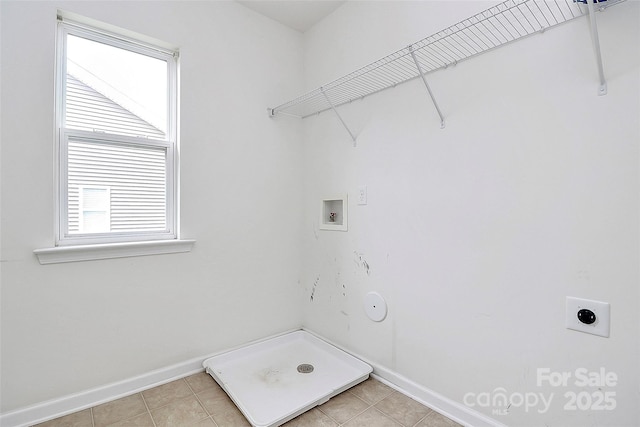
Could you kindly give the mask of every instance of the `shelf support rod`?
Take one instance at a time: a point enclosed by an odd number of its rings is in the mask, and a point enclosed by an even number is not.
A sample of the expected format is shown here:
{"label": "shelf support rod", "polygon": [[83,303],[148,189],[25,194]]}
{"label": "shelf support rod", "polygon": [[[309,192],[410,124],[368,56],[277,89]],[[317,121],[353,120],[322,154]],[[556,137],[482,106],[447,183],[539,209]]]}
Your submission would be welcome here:
{"label": "shelf support rod", "polygon": [[414,52],[414,48],[410,44],[408,48],[411,55],[424,84],[433,103],[440,118],[441,124],[441,129],[445,128],[445,120],[441,111],[439,107],[431,90],[421,66]]}
{"label": "shelf support rod", "polygon": [[340,121],[351,137],[352,138],[354,147],[356,146],[356,137],[346,124],[332,102],[331,102],[324,89],[321,86],[320,90],[329,105]]}
{"label": "shelf support rod", "polygon": [[586,0],[588,7],[592,39],[594,46],[596,56],[596,60],[598,69],[600,84],[598,95],[602,96],[607,94],[607,84],[604,75],[600,46],[597,27],[594,6],[596,0]]}

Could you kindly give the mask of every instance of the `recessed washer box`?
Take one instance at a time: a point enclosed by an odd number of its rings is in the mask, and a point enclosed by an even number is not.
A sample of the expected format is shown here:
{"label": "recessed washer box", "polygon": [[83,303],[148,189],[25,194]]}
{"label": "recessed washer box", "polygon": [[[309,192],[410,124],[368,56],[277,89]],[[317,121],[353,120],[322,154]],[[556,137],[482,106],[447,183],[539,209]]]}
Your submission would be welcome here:
{"label": "recessed washer box", "polygon": [[324,198],[321,205],[320,220],[319,228],[322,230],[347,231],[348,227],[348,195],[328,198]]}
{"label": "recessed washer box", "polygon": [[202,362],[205,369],[226,392],[250,423],[255,427],[267,427],[278,426],[327,401],[332,397],[367,379],[372,371],[371,366],[307,332],[300,330],[212,357]]}

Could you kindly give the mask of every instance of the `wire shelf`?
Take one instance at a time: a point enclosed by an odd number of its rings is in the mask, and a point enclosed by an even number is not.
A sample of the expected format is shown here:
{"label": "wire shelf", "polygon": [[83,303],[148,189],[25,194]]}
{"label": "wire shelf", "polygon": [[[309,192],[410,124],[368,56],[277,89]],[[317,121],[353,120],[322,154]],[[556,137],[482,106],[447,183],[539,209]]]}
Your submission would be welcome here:
{"label": "wire shelf", "polygon": [[[425,74],[454,65],[461,61],[510,43],[530,35],[543,32],[549,28],[589,14],[587,6],[582,4],[585,0],[508,0],[466,19],[325,85],[269,110],[270,115],[283,114],[304,118],[346,104],[419,77]],[[595,0],[596,7],[600,10],[625,0]]]}

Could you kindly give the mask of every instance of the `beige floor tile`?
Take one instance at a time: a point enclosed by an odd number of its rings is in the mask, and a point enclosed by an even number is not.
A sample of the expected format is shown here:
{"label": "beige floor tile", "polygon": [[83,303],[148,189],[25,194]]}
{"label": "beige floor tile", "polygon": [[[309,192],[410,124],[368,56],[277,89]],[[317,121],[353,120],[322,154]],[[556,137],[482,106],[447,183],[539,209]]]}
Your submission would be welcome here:
{"label": "beige floor tile", "polygon": [[157,427],[185,427],[196,423],[205,419],[209,416],[193,393],[192,395],[182,399],[175,400],[168,404],[157,409],[151,410],[151,414]]}
{"label": "beige floor tile", "polygon": [[438,413],[433,411],[425,417],[425,419],[420,422],[416,427],[462,427],[461,425]]}
{"label": "beige floor tile", "polygon": [[100,405],[93,408],[93,415],[95,427],[100,427],[104,426],[132,418],[138,415],[146,413],[147,409],[141,395],[139,393]]}
{"label": "beige floor tile", "polygon": [[150,410],[152,410],[168,404],[176,400],[192,395],[194,394],[183,378],[142,392],[142,394]]}
{"label": "beige floor tile", "polygon": [[201,403],[212,418],[219,427],[250,427],[249,423],[239,410],[223,390],[218,387],[201,392],[197,396]]}
{"label": "beige floor tile", "polygon": [[356,396],[350,393],[343,393],[334,397],[324,404],[318,407],[321,411],[339,423],[343,423],[367,409],[368,406],[370,406]]}
{"label": "beige floor tile", "polygon": [[110,424],[109,427],[155,427],[150,415],[148,412],[129,419],[118,422],[114,424]]}
{"label": "beige floor tile", "polygon": [[211,418],[207,418],[205,419],[200,421],[193,424],[193,427],[217,427],[217,425]]}
{"label": "beige floor tile", "polygon": [[343,425],[346,427],[401,427],[401,424],[398,423],[374,408],[375,407],[371,407],[361,414],[352,419]]}
{"label": "beige floor tile", "polygon": [[[40,424],[36,427],[250,427],[249,423],[220,386],[207,373],[200,373],[146,391]],[[460,425],[374,379],[369,379],[344,393],[286,423],[284,427],[336,427],[344,423],[344,427],[461,427]]]}
{"label": "beige floor tile", "polygon": [[411,427],[413,426],[424,417],[432,411],[428,408],[412,399],[396,391],[375,405],[375,408],[399,422],[405,426]]}
{"label": "beige floor tile", "polygon": [[196,394],[201,392],[210,388],[219,387],[215,380],[210,375],[205,372],[202,372],[185,378],[185,379],[189,385]]}
{"label": "beige floor tile", "polygon": [[39,424],[35,427],[93,427],[93,423],[92,419],[91,410],[87,409],[82,411],[70,414],[69,415],[52,420]]}
{"label": "beige floor tile", "polygon": [[314,408],[310,410],[288,422],[283,425],[285,427],[311,427],[309,426],[318,427],[336,427],[339,425],[317,408]]}
{"label": "beige floor tile", "polygon": [[372,405],[378,402],[393,393],[395,390],[379,381],[372,378],[369,379],[350,389],[349,391],[367,403]]}
{"label": "beige floor tile", "polygon": [[211,414],[210,408],[214,408],[212,401],[218,399],[228,399],[226,392],[219,387],[214,387],[216,388],[211,388],[197,394],[197,397],[200,401],[205,409]]}

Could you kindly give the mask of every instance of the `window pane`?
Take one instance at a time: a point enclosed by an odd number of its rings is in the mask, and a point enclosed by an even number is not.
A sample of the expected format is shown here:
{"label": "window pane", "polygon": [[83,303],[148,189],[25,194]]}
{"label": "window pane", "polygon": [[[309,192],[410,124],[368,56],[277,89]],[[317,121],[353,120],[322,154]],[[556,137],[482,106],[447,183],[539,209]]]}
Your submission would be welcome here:
{"label": "window pane", "polygon": [[65,120],[65,128],[112,133],[131,136],[141,136],[159,139],[166,139],[168,109],[167,62],[162,60],[68,34],[67,41]]}
{"label": "window pane", "polygon": [[108,211],[110,205],[109,192],[107,188],[84,187],[82,188],[83,208],[84,211]]}
{"label": "window pane", "polygon": [[[161,147],[144,147],[105,143],[73,139],[68,141],[68,231],[70,235],[77,234],[103,232],[166,231],[166,149]],[[110,220],[107,228],[104,223],[105,217]],[[89,229],[87,225],[88,220],[93,224]],[[100,188],[110,190],[99,193]],[[105,194],[109,195],[107,202]]]}
{"label": "window pane", "polygon": [[79,186],[79,233],[106,233],[110,231],[110,188],[106,187],[88,187]]}
{"label": "window pane", "polygon": [[82,214],[83,221],[82,222],[82,233],[99,233],[108,232],[110,227],[109,218],[107,212],[103,211],[83,211]]}

